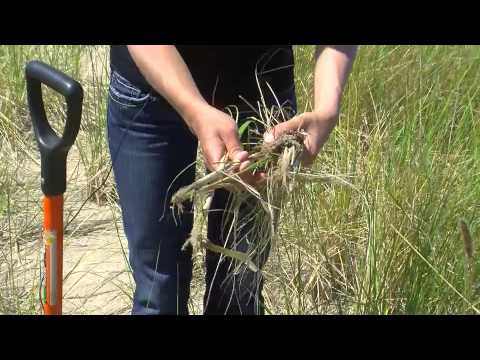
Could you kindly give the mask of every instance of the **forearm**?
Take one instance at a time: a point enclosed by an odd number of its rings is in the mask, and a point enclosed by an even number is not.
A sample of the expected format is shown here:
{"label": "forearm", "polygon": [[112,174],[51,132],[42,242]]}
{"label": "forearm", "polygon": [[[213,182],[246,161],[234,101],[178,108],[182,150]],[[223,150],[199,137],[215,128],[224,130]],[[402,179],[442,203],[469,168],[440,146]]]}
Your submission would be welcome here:
{"label": "forearm", "polygon": [[356,55],[357,47],[353,45],[343,46],[334,46],[317,46],[316,53],[316,59],[314,81],[314,111],[323,111],[333,114],[332,118],[336,118],[338,114],[340,107],[342,92],[352,67]]}
{"label": "forearm", "polygon": [[142,74],[152,87],[168,101],[182,117],[190,128],[194,130],[193,117],[200,107],[209,106],[200,93],[187,66],[174,45],[128,45],[128,49],[132,57]]}

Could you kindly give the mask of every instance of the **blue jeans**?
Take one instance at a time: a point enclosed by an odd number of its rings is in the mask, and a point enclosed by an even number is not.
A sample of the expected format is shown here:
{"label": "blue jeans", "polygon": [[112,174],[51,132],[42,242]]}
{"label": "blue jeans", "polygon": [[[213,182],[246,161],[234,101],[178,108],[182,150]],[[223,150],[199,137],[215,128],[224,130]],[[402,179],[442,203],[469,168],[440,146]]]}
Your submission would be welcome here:
{"label": "blue jeans", "polygon": [[[191,166],[197,158],[197,141],[176,111],[160,96],[140,89],[112,70],[109,93],[107,122],[109,146],[122,214],[123,223],[128,242],[129,258],[136,287],[134,294],[132,314],[188,314],[187,304],[189,297],[192,274],[192,247],[182,250],[182,246],[190,234],[193,222],[193,209],[191,204],[186,206],[182,215],[174,218],[169,206],[171,197],[178,189],[193,182],[195,177],[195,166]],[[241,279],[229,276],[230,260],[208,251],[206,257],[206,290],[204,300],[204,314],[264,314],[263,301],[261,294],[263,283],[260,273],[247,272]],[[228,192],[216,191],[210,208],[218,210],[210,213],[208,219],[208,240],[220,245],[230,242],[221,230],[222,212],[228,200]],[[295,91],[293,87],[283,94],[279,101],[289,100],[295,108]],[[261,254],[261,267],[265,262],[269,254]],[[244,112],[243,116],[252,115]]]}

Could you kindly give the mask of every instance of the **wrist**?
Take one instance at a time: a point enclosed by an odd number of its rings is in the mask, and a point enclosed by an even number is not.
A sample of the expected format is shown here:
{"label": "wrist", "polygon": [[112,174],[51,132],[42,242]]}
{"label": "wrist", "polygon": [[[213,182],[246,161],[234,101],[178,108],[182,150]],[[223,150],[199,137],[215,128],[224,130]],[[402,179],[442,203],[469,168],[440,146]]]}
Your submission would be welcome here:
{"label": "wrist", "polygon": [[337,124],[339,116],[339,110],[338,106],[329,105],[331,106],[326,106],[322,104],[322,106],[317,106],[313,111],[314,115],[313,119],[315,124],[314,126],[319,132],[329,134]]}
{"label": "wrist", "polygon": [[200,116],[205,113],[205,111],[210,109],[210,105],[202,99],[198,99],[193,101],[191,100],[187,102],[183,105],[179,107],[178,111],[181,116],[187,124],[192,131],[197,135],[197,130],[204,116]]}
{"label": "wrist", "polygon": [[328,103],[321,103],[317,105],[315,105],[313,112],[319,114],[322,119],[336,121],[339,115],[340,107],[338,102],[330,102]]}

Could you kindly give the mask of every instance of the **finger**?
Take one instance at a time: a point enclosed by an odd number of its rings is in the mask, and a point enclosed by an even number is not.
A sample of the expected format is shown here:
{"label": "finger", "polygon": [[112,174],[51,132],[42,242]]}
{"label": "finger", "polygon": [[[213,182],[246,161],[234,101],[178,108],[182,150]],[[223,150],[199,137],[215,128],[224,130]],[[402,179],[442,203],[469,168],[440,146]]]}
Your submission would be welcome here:
{"label": "finger", "polygon": [[242,180],[243,181],[250,185],[254,186],[255,187],[263,182],[266,176],[263,172],[256,172],[255,174],[251,171],[247,171],[248,167],[251,165],[251,161],[246,161],[240,164],[239,169],[239,175]]}
{"label": "finger", "polygon": [[242,162],[248,160],[248,153],[242,149],[236,128],[234,128],[227,132],[223,138],[224,143],[227,150],[229,159],[234,161]]}
{"label": "finger", "polygon": [[247,160],[247,161],[242,162],[239,167],[239,172],[241,172],[245,171],[248,167],[249,166],[251,165],[251,161]]}
{"label": "finger", "polygon": [[223,143],[219,138],[208,139],[208,143],[206,146],[202,146],[203,153],[207,163],[207,167],[212,171],[216,171],[221,167],[223,158],[225,151],[225,147]]}
{"label": "finger", "polygon": [[303,166],[309,168],[313,165],[315,159],[316,158],[307,152],[304,152],[302,156],[301,161]]}
{"label": "finger", "polygon": [[273,131],[267,131],[264,135],[264,142],[267,143],[272,143],[275,139],[275,135],[274,137]]}
{"label": "finger", "polygon": [[240,151],[236,150],[234,152],[232,156],[230,159],[235,161],[244,162],[248,159],[249,155],[248,152],[240,149]]}
{"label": "finger", "polygon": [[307,135],[304,142],[304,148],[303,152],[301,156],[301,162],[303,166],[307,167],[311,167],[316,157],[317,152],[313,145],[314,145],[314,143],[311,138],[312,137]]}
{"label": "finger", "polygon": [[250,172],[244,172],[246,173],[242,173],[239,175],[242,181],[256,188],[260,186],[264,183],[266,178],[266,174],[262,173],[258,173],[253,174]]}
{"label": "finger", "polygon": [[270,143],[282,136],[282,135],[291,131],[295,131],[299,129],[302,122],[301,116],[297,116],[287,121],[281,123],[277,125],[272,129],[268,131],[264,134],[264,142]]}
{"label": "finger", "polygon": [[255,187],[259,188],[265,184],[266,180],[267,177],[265,173],[261,172],[255,174]]}
{"label": "finger", "polygon": [[326,135],[319,133],[321,134],[315,133],[310,133],[305,137],[304,144],[304,151],[302,155],[302,165],[309,167],[313,164],[325,141],[327,137]]}
{"label": "finger", "polygon": [[253,175],[251,171],[246,171],[251,164],[251,161],[247,161],[249,160],[245,161],[240,164],[238,169],[239,175],[241,179],[249,184],[252,184],[253,179]]}

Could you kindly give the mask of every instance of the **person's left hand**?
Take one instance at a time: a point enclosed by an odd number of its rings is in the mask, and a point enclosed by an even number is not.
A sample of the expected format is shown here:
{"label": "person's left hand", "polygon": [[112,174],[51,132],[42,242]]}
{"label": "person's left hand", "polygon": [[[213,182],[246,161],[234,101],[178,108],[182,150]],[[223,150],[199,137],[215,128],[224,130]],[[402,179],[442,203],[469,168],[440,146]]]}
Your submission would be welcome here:
{"label": "person's left hand", "polygon": [[338,116],[338,112],[317,110],[312,112],[306,112],[298,115],[289,120],[277,125],[270,131],[264,135],[264,141],[268,143],[273,141],[278,138],[283,134],[289,131],[302,130],[307,134],[304,142],[305,146],[305,150],[302,159],[302,164],[305,166],[311,166],[322,147],[327,140],[330,134],[337,122]]}

